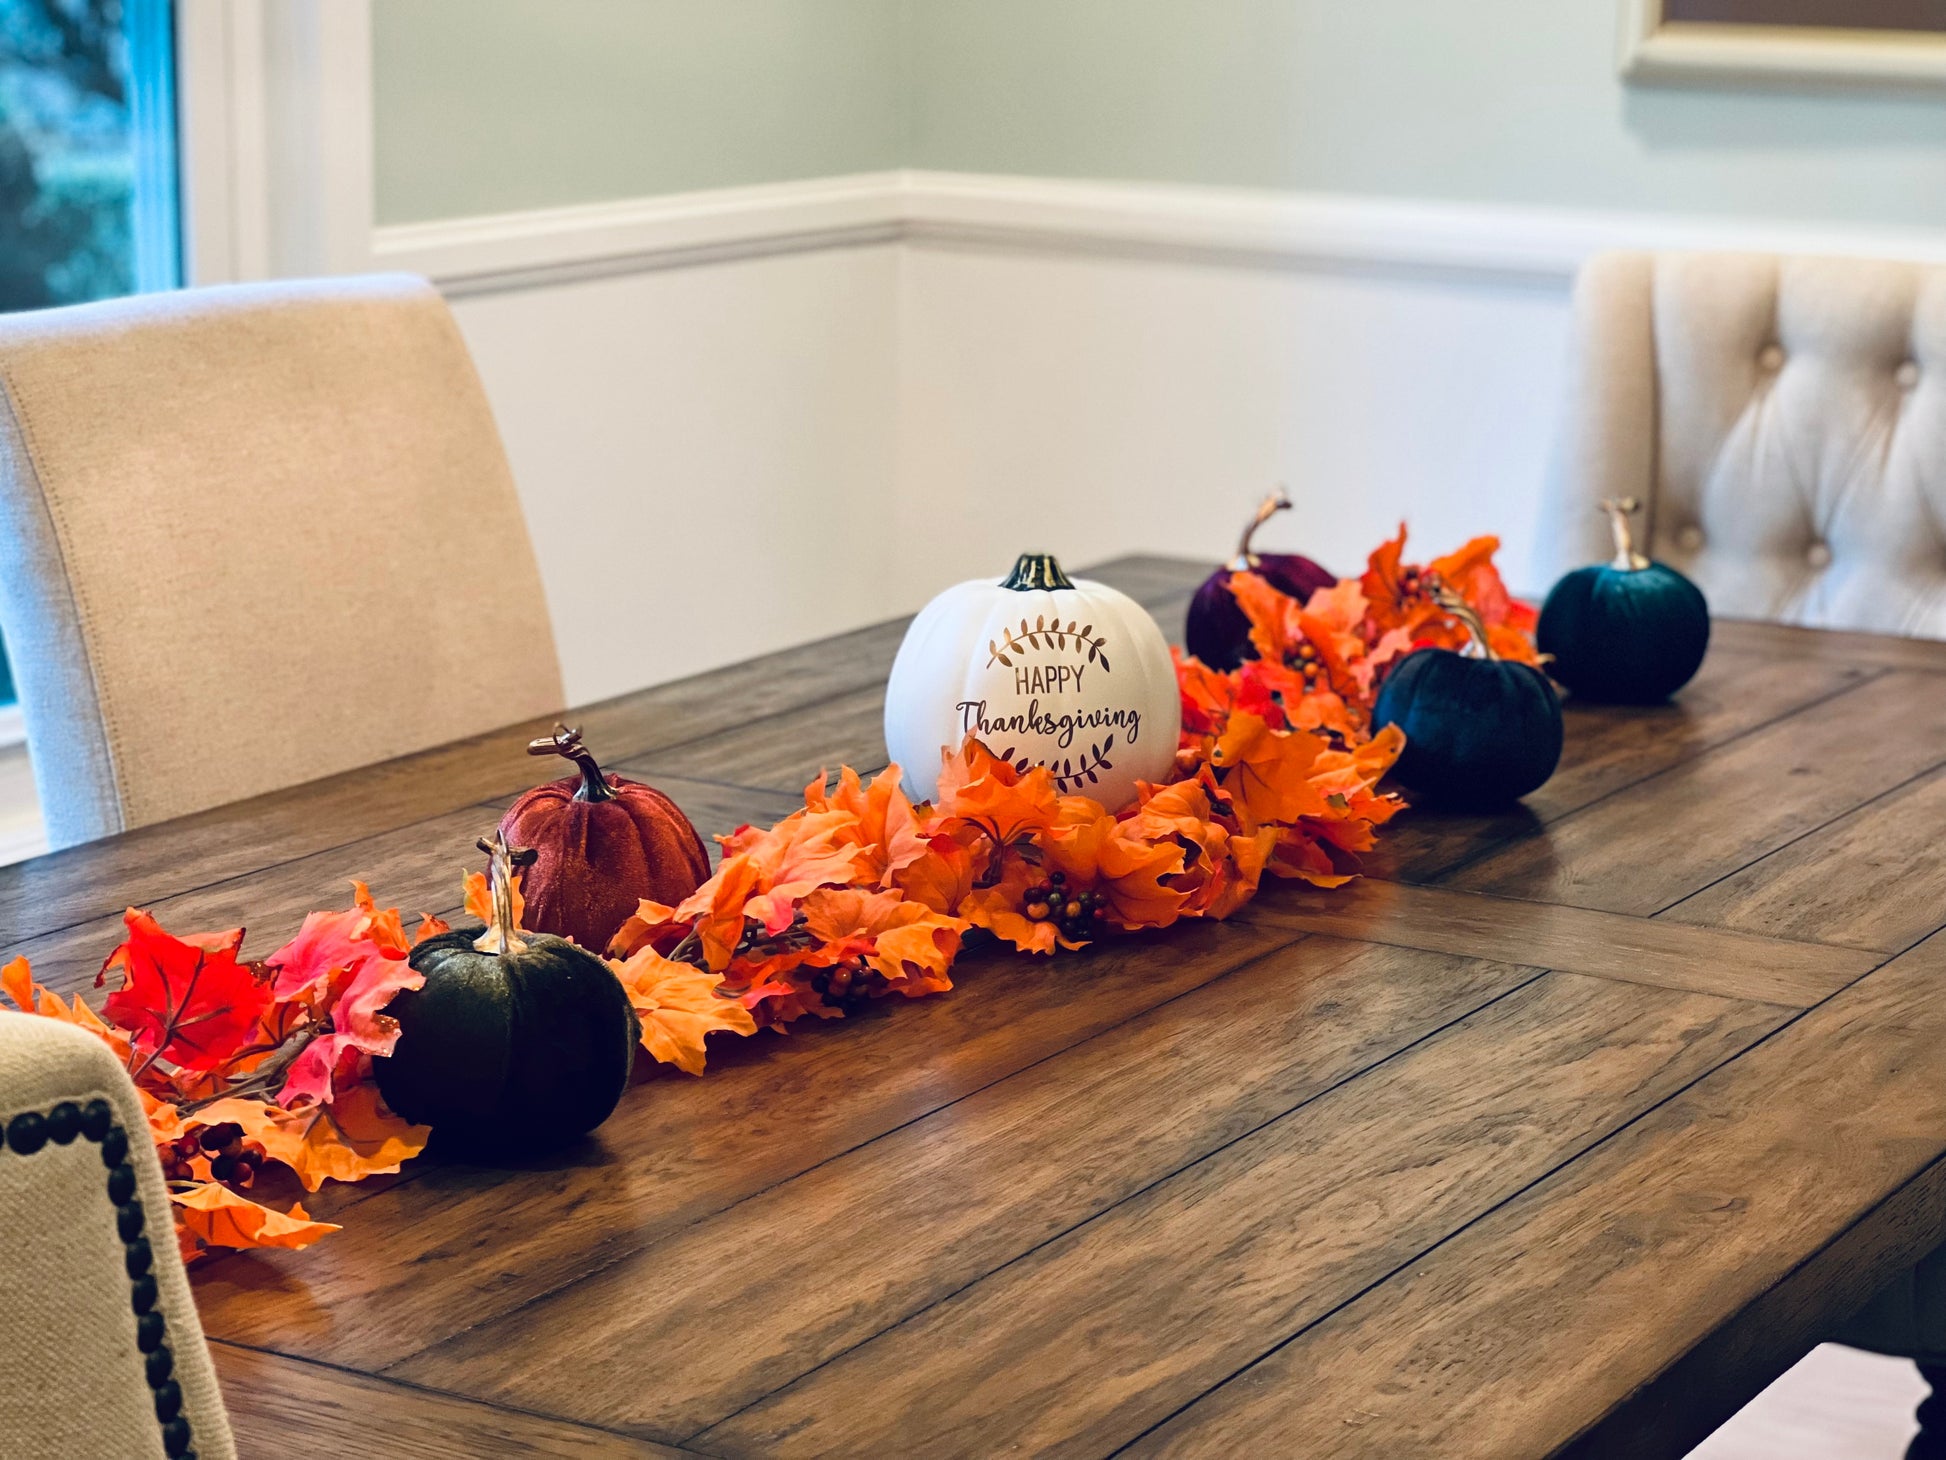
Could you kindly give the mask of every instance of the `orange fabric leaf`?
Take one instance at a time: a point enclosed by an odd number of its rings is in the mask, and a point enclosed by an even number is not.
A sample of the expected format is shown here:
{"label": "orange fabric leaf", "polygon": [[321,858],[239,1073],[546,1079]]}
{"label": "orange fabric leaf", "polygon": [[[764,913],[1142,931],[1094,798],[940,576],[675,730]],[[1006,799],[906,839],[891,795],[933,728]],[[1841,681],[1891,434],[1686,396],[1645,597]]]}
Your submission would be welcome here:
{"label": "orange fabric leaf", "polygon": [[707,1033],[720,1030],[746,1035],[756,1032],[756,1022],[740,1001],[717,993],[724,979],[687,963],[669,960],[647,945],[621,964],[611,964],[637,1013],[641,1027],[641,1044],[658,1062],[673,1063],[693,1076],[704,1073]]}
{"label": "orange fabric leaf", "polygon": [[326,1179],[354,1182],[372,1175],[392,1173],[423,1149],[431,1134],[430,1127],[412,1125],[385,1109],[375,1086],[367,1081],[344,1090],[331,1103],[292,1111],[251,1099],[229,1098],[214,1102],[197,1113],[198,1124],[206,1125],[235,1120],[249,1137],[263,1144],[267,1156],[289,1167],[308,1191],[316,1191]]}
{"label": "orange fabric leaf", "polygon": [[1316,737],[1299,731],[1275,732],[1253,714],[1234,714],[1211,753],[1210,762],[1248,831],[1266,823],[1288,823],[1324,809],[1323,796],[1310,784],[1309,775],[1325,744]]}
{"label": "orange fabric leaf", "polygon": [[183,1245],[185,1260],[192,1260],[211,1248],[236,1249],[269,1248],[300,1249],[341,1228],[335,1224],[312,1221],[299,1203],[287,1215],[257,1203],[212,1180],[171,1194],[176,1222],[185,1239]]}

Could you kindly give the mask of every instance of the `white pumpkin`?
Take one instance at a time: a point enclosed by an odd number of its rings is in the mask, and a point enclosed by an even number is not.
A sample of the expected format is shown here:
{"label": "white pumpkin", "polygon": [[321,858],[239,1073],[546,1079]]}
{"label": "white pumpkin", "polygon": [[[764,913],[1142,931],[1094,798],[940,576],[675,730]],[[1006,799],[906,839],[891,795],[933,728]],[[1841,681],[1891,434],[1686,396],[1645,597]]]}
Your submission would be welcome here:
{"label": "white pumpkin", "polygon": [[1181,700],[1166,639],[1151,616],[1129,597],[1100,582],[1068,579],[1050,554],[1022,554],[1008,578],[966,581],[939,594],[916,616],[898,652],[886,692],[885,739],[892,758],[902,767],[905,788],[914,801],[935,799],[943,749],[957,750],[968,733],[1022,768],[1048,765],[1062,794],[1086,794],[1116,811],[1134,802],[1137,782],[1169,780],[1179,736]]}

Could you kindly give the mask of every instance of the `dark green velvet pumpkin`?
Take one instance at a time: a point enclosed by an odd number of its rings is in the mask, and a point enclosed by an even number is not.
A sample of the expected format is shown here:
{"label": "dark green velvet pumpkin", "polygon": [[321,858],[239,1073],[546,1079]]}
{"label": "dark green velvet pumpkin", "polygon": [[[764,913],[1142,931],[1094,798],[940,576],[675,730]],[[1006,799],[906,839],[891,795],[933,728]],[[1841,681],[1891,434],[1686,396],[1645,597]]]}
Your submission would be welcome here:
{"label": "dark green velvet pumpkin", "polygon": [[440,1143],[485,1153],[524,1155],[569,1143],[599,1125],[613,1110],[629,1081],[640,1029],[621,982],[600,959],[561,937],[513,933],[510,897],[503,901],[505,845],[495,847],[495,929],[456,931],[426,940],[411,953],[411,966],[425,976],[424,987],[398,994],[385,1009],[401,1026],[392,1056],[373,1061],[380,1092],[393,1111],[414,1123],[431,1125]]}
{"label": "dark green velvet pumpkin", "polygon": [[1508,805],[1544,784],[1557,766],[1563,745],[1563,720],[1557,695],[1545,675],[1535,667],[1493,657],[1477,619],[1461,605],[1448,603],[1448,609],[1474,632],[1477,657],[1442,648],[1419,648],[1399,662],[1383,684],[1374,708],[1374,728],[1396,724],[1406,735],[1406,745],[1394,772],[1419,801],[1461,809],[1490,809]]}
{"label": "dark green velvet pumpkin", "polygon": [[1537,628],[1537,647],[1552,657],[1551,676],[1581,698],[1604,703],[1647,704],[1665,700],[1693,678],[1706,652],[1710,630],[1709,610],[1702,591],[1680,572],[1635,553],[1628,518],[1639,506],[1632,498],[1600,504],[1611,516],[1617,551],[1612,562],[1574,570],[1560,580],[1546,598]]}

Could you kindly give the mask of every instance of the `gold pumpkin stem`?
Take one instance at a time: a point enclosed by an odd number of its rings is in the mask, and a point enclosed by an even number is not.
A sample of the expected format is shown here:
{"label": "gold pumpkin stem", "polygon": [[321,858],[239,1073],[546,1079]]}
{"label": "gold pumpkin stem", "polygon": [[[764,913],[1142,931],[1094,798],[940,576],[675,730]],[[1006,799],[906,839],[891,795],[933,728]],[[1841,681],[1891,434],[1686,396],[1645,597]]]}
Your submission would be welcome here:
{"label": "gold pumpkin stem", "polygon": [[1291,509],[1293,504],[1284,488],[1280,486],[1263,498],[1241,537],[1236,556],[1227,567],[1234,572],[1249,571],[1257,566],[1257,559],[1252,549],[1254,534],[1276,513]]}
{"label": "gold pumpkin stem", "polygon": [[1432,596],[1440,608],[1451,617],[1459,621],[1471,637],[1475,657],[1488,661],[1496,661],[1501,657],[1492,649],[1486,627],[1476,610],[1454,590],[1442,583],[1432,588]]}
{"label": "gold pumpkin stem", "polygon": [[513,912],[513,881],[516,867],[527,865],[536,859],[535,851],[510,849],[502,832],[496,830],[492,840],[481,839],[475,844],[489,856],[489,881],[492,918],[490,925],[473,943],[477,951],[493,954],[515,954],[525,951],[528,945],[519,935]]}
{"label": "gold pumpkin stem", "polygon": [[1608,514],[1616,552],[1610,566],[1620,570],[1640,570],[1650,566],[1649,560],[1635,550],[1630,517],[1642,507],[1638,499],[1629,497],[1618,499],[1604,499],[1599,504],[1600,510]]}

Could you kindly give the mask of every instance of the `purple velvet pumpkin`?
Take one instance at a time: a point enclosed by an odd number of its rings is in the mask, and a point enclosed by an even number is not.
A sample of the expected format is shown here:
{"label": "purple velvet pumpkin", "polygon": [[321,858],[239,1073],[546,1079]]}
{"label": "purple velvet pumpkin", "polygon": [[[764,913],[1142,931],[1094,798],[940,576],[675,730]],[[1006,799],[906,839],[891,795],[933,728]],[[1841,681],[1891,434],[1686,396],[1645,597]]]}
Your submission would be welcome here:
{"label": "purple velvet pumpkin", "polygon": [[1274,513],[1291,508],[1289,498],[1281,489],[1263,500],[1245,531],[1234,559],[1209,577],[1192,598],[1185,627],[1185,644],[1190,654],[1212,668],[1230,672],[1257,653],[1249,640],[1249,622],[1228,586],[1234,573],[1250,570],[1284,593],[1303,602],[1319,589],[1334,585],[1338,578],[1312,559],[1296,554],[1254,553],[1250,546],[1255,533]]}

